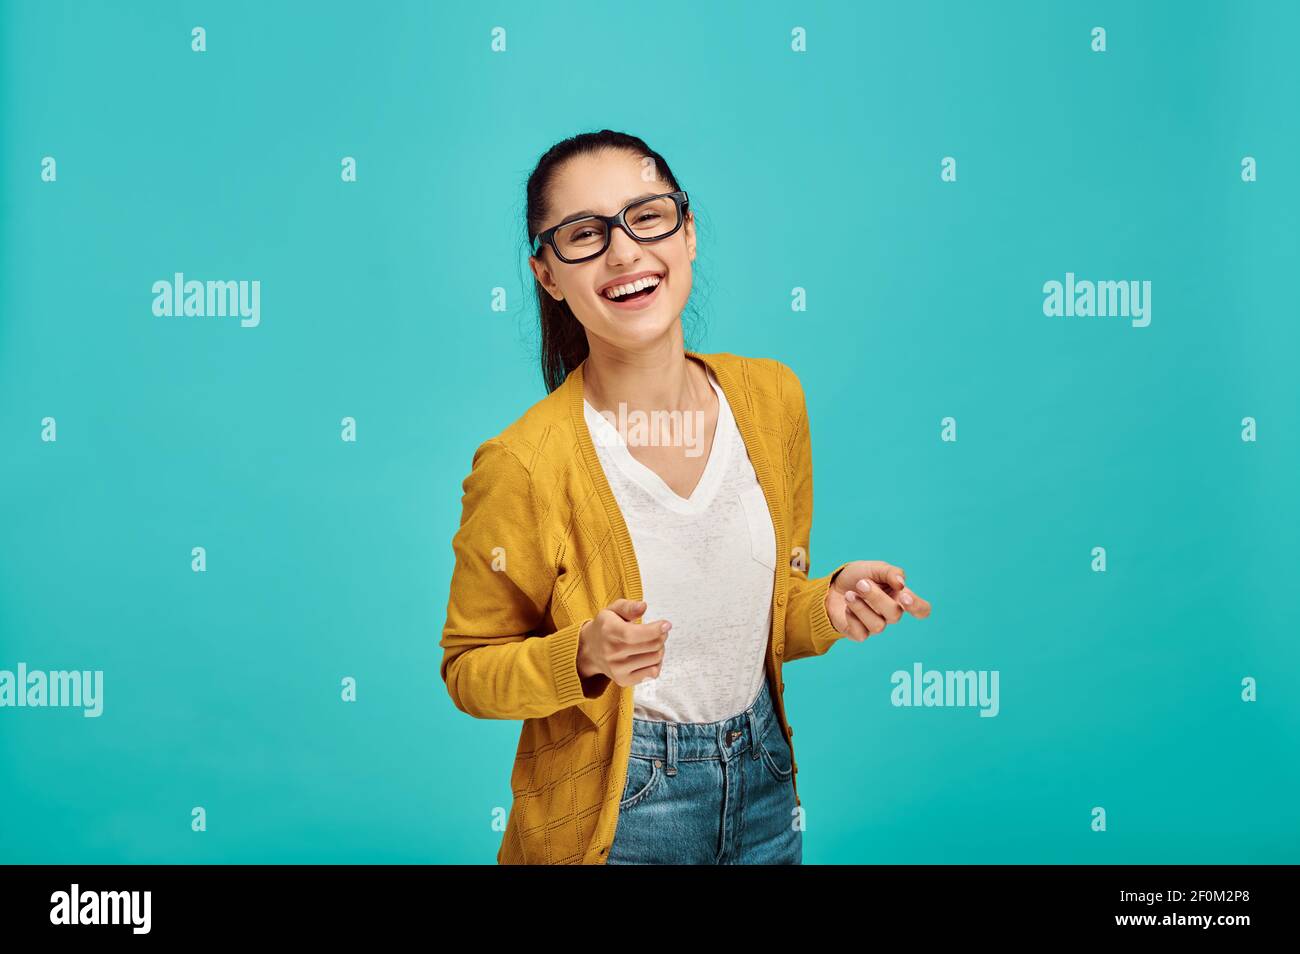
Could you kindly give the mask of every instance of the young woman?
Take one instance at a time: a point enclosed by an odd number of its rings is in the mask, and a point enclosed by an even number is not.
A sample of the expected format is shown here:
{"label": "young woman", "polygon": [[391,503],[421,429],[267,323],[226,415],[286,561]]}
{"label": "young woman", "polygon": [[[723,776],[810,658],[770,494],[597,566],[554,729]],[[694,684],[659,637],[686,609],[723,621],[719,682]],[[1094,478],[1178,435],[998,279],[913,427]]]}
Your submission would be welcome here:
{"label": "young woman", "polygon": [[497,859],[501,863],[801,863],[803,823],[781,674],[784,662],[823,654],[843,635],[860,642],[909,613],[925,618],[931,605],[906,587],[902,569],[881,561],[848,561],[820,579],[807,576],[812,505],[811,448],[803,387],[779,360],[686,350],[680,316],[690,295],[697,237],[689,200],[663,158],[638,138],[606,130],[561,141],[542,157],[527,184],[527,227],[541,320],[542,369],[548,393],[496,437],[480,443],[465,481],[440,671],[456,707],[476,717],[524,720],[511,778],[513,800]]}

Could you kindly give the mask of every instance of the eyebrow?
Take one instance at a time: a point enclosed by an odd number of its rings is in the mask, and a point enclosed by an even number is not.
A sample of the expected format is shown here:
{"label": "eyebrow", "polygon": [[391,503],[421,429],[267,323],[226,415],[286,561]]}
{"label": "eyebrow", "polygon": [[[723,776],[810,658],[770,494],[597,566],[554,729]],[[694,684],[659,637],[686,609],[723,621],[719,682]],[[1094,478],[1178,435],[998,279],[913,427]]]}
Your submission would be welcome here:
{"label": "eyebrow", "polygon": [[[593,210],[588,209],[573,213],[560,221],[557,225],[563,225],[581,218],[601,214]],[[626,199],[621,208],[625,208],[629,205],[638,201],[655,196],[659,193],[643,193],[643,194]]]}

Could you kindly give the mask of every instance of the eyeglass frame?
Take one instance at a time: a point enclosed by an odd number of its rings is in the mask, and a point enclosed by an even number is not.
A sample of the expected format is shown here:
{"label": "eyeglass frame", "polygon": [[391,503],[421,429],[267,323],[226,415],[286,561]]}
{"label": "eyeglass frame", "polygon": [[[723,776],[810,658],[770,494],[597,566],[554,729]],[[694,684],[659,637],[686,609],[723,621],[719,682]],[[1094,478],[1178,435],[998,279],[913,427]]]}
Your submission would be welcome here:
{"label": "eyeglass frame", "polygon": [[[575,264],[591,260],[603,254],[608,250],[615,227],[620,228],[631,238],[641,244],[650,244],[668,238],[680,230],[686,219],[686,214],[689,209],[689,199],[685,190],[644,197],[630,203],[613,216],[594,214],[564,222],[543,231],[533,238],[533,257],[537,256],[543,244],[549,245],[559,261],[568,264]],[[634,234],[626,222],[625,215],[630,208],[664,197],[673,198],[677,208],[677,224],[672,230],[654,238],[643,239]],[[567,259],[559,250],[554,239],[555,233],[561,228],[592,220],[604,222],[606,228],[604,244],[597,252],[579,259]]]}

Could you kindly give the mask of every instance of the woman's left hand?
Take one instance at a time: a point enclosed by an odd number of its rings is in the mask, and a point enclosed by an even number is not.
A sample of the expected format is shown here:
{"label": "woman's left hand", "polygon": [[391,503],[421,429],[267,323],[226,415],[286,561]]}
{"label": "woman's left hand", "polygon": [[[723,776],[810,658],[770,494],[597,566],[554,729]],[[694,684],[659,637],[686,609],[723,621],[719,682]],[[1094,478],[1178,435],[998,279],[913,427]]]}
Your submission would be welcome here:
{"label": "woman's left hand", "polygon": [[905,610],[918,619],[929,617],[931,604],[906,587],[904,570],[883,561],[854,561],[845,565],[836,576],[828,589],[825,605],[827,614],[836,631],[859,642],[883,631],[887,625],[897,622]]}

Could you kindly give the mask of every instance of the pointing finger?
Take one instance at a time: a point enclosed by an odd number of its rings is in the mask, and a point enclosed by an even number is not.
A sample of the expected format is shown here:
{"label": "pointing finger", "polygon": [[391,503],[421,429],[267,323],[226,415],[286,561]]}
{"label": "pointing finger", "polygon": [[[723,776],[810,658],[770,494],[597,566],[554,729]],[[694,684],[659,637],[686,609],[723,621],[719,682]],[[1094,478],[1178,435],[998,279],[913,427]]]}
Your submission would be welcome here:
{"label": "pointing finger", "polygon": [[903,608],[917,618],[924,618],[930,615],[931,607],[929,602],[914,592],[905,587],[895,593],[894,597]]}

